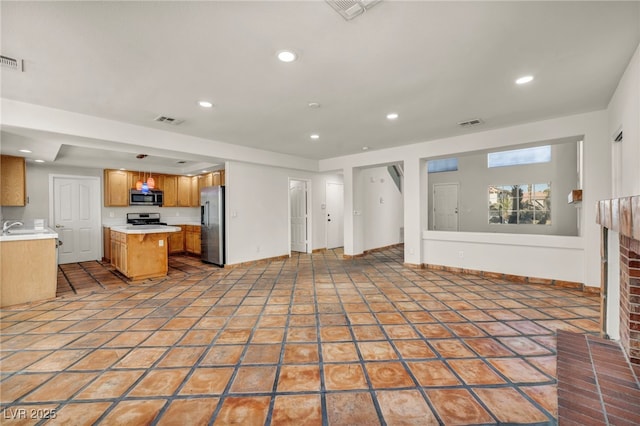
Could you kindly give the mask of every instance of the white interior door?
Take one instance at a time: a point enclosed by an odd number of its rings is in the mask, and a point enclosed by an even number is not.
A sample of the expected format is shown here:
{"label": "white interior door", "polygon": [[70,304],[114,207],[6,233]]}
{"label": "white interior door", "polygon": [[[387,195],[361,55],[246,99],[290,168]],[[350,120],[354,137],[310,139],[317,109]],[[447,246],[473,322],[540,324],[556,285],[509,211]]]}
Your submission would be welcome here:
{"label": "white interior door", "polygon": [[307,226],[308,222],[307,217],[307,190],[305,181],[290,180],[290,215],[291,237],[291,251],[307,253]]}
{"label": "white interior door", "polygon": [[433,229],[441,231],[458,231],[458,183],[452,183],[450,184],[434,184],[434,218]]}
{"label": "white interior door", "polygon": [[96,177],[70,176],[52,176],[52,182],[53,192],[52,197],[53,211],[51,217],[51,225],[58,233],[61,244],[58,250],[58,263],[61,264],[101,259],[101,222],[100,211],[101,205],[100,180]]}
{"label": "white interior door", "polygon": [[326,183],[326,212],[327,218],[327,248],[330,249],[344,246],[344,189],[343,184],[333,183]]}

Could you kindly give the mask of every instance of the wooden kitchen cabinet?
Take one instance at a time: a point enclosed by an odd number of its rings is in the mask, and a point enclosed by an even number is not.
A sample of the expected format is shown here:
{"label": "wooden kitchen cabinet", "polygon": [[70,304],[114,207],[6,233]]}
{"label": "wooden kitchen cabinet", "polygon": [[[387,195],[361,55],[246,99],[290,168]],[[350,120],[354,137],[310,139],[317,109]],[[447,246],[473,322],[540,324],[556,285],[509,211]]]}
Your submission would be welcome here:
{"label": "wooden kitchen cabinet", "polygon": [[110,262],[111,258],[111,232],[109,227],[103,227],[103,256],[102,260],[105,262]]}
{"label": "wooden kitchen cabinet", "polygon": [[0,307],[55,298],[57,287],[57,263],[56,238],[51,238],[43,239],[4,241],[0,242]]}
{"label": "wooden kitchen cabinet", "polygon": [[170,233],[168,237],[168,248],[169,254],[173,254],[182,253],[185,251],[185,225],[178,225],[182,230],[179,232]]}
{"label": "wooden kitchen cabinet", "polygon": [[191,196],[190,194],[191,207],[199,207],[200,205],[200,187],[199,183],[201,179],[201,176],[194,176],[192,177],[191,178]]}
{"label": "wooden kitchen cabinet", "polygon": [[27,198],[26,195],[26,167],[25,158],[3,155],[2,154],[0,162],[0,205],[5,206],[25,206]]}
{"label": "wooden kitchen cabinet", "polygon": [[111,235],[112,258],[111,263],[116,269],[130,279],[135,280],[166,276],[168,271],[168,257],[167,242],[169,233],[141,233],[129,234],[112,230]]}
{"label": "wooden kitchen cabinet", "polygon": [[174,207],[178,206],[178,190],[177,181],[178,176],[172,175],[162,175],[160,178],[161,186],[163,193],[163,207]]}
{"label": "wooden kitchen cabinet", "polygon": [[104,169],[104,205],[110,207],[125,207],[129,206],[129,199],[130,187],[131,173],[127,171]]}
{"label": "wooden kitchen cabinet", "polygon": [[187,176],[177,176],[177,203],[178,207],[191,207],[191,177]]}
{"label": "wooden kitchen cabinet", "polygon": [[187,225],[184,227],[185,231],[185,252],[192,254],[201,254],[201,227],[196,225]]}

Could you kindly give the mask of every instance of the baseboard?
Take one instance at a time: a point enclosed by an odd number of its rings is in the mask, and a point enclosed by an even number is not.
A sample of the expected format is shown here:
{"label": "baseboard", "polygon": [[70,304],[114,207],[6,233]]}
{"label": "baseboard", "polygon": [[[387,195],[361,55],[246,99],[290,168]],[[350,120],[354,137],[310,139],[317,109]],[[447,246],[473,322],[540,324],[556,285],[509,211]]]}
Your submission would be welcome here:
{"label": "baseboard", "polygon": [[600,294],[600,287],[587,286],[582,283],[569,281],[525,276],[487,271],[469,269],[458,267],[454,267],[442,265],[423,264],[427,270],[440,271],[480,276],[486,278],[501,279],[513,282],[525,284],[533,284],[548,285],[565,288],[569,288],[579,290],[585,293],[596,295]]}
{"label": "baseboard", "polygon": [[233,264],[226,264],[222,267],[232,269],[240,267],[248,267],[260,265],[264,265],[274,261],[280,261],[285,260],[291,257],[288,255],[283,255],[267,258],[244,262]]}

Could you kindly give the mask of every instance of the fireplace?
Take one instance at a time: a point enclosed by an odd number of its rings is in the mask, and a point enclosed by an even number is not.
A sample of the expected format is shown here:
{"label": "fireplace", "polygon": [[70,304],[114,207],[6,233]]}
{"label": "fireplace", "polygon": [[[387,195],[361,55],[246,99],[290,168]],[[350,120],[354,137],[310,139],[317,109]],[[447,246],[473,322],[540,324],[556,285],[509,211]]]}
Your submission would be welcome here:
{"label": "fireplace", "polygon": [[[598,201],[597,221],[603,228],[601,250],[603,258],[602,263],[603,267],[601,289],[603,296],[602,308],[603,312],[602,321],[606,321],[606,298],[613,283],[609,283],[607,269],[612,262],[619,262],[619,279],[620,289],[619,322],[620,343],[627,354],[632,364],[640,365],[640,196],[635,196]],[[619,259],[608,258],[607,253],[614,250],[608,250],[607,243],[607,235],[610,230],[619,235]],[[606,331],[606,324],[602,323],[602,329]]]}

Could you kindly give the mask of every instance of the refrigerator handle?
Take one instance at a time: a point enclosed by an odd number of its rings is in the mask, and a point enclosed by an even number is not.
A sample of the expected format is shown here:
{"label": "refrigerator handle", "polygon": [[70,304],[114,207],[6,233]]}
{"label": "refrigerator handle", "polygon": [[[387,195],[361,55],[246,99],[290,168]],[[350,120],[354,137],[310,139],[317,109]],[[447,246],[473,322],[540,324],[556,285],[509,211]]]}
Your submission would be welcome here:
{"label": "refrigerator handle", "polygon": [[208,201],[205,202],[206,206],[206,213],[205,218],[206,216],[206,222],[205,226],[208,227],[209,227],[210,223],[209,224],[210,218],[210,202]]}

